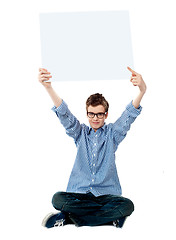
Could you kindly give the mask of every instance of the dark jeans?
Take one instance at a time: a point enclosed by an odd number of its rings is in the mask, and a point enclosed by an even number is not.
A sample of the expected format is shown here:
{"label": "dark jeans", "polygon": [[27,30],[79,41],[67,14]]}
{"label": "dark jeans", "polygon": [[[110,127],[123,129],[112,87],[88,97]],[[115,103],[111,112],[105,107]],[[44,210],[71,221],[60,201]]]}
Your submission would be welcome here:
{"label": "dark jeans", "polygon": [[134,205],[132,201],[126,198],[120,196],[112,195],[104,195],[96,197],[91,193],[82,194],[78,193],[58,192],[53,195],[52,203],[55,209],[62,211],[70,220],[78,226],[96,226],[111,223],[116,220],[118,220],[130,215],[134,210]]}

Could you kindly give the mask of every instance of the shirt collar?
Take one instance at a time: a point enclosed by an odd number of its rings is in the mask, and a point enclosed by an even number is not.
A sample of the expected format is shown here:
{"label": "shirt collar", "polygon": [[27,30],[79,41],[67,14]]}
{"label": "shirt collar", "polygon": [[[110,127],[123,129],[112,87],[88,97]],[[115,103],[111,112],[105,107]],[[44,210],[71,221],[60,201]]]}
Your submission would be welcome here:
{"label": "shirt collar", "polygon": [[[90,135],[90,133],[93,129],[89,124],[89,128],[88,132]],[[105,128],[106,123],[104,123],[104,125],[100,128],[98,128],[104,130]]]}

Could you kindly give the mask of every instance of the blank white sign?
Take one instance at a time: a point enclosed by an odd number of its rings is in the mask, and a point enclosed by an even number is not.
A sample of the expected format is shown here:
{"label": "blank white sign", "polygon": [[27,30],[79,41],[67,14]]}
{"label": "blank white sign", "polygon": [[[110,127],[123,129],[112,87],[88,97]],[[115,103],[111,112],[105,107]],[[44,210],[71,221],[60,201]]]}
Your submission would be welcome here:
{"label": "blank white sign", "polygon": [[132,45],[131,40],[129,14],[128,11],[94,11],[92,12],[70,12],[48,13],[41,13],[39,17],[40,21],[41,46],[42,60],[42,67],[46,68],[51,72],[53,81],[97,80],[108,80],[125,79],[129,78],[129,73],[126,67],[129,66],[133,68]]}

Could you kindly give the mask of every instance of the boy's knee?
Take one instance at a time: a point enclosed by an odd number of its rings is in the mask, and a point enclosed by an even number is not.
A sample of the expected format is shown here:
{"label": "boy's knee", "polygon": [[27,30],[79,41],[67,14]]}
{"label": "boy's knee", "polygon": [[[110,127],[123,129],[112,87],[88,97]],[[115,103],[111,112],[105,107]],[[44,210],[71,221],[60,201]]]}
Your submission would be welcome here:
{"label": "boy's knee", "polygon": [[134,206],[133,202],[129,199],[125,199],[128,201],[126,203],[128,207],[130,215],[134,210]]}
{"label": "boy's knee", "polygon": [[59,210],[62,208],[63,202],[63,196],[62,192],[58,192],[54,194],[52,198],[52,203],[53,207]]}

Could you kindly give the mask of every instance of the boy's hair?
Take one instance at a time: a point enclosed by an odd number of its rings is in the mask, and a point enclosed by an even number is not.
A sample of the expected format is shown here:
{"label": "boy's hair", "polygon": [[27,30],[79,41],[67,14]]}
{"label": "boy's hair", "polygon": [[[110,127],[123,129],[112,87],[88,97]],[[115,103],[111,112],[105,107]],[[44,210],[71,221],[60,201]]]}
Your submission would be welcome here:
{"label": "boy's hair", "polygon": [[86,110],[88,110],[88,108],[90,105],[94,107],[99,105],[103,105],[105,109],[105,112],[108,112],[109,104],[102,94],[96,93],[97,94],[93,94],[87,99],[86,104]]}

